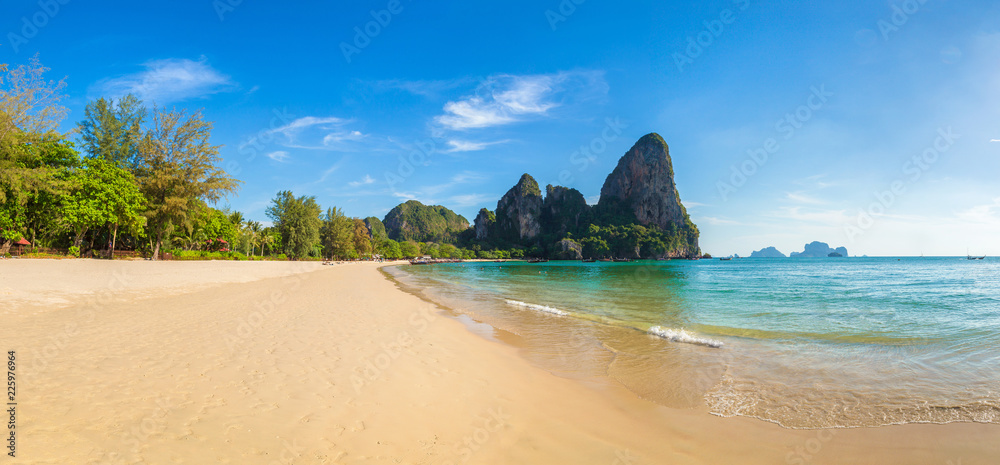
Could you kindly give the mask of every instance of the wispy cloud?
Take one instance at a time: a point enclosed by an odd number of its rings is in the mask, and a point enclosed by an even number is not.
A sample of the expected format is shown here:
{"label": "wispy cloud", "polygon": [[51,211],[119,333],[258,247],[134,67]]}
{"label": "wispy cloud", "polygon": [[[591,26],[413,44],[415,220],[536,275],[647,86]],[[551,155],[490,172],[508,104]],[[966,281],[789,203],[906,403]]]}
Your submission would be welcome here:
{"label": "wispy cloud", "polygon": [[358,181],[349,182],[348,185],[352,187],[358,187],[375,183],[375,179],[370,176],[366,174],[362,180]]}
{"label": "wispy cloud", "polygon": [[[464,171],[453,176],[446,182],[438,184],[422,186],[406,192],[401,192],[395,191],[391,193],[397,197],[406,200],[417,200],[424,203],[433,204],[440,203],[442,198],[442,194],[446,194],[454,188],[458,186],[476,183],[487,179],[486,176],[480,173],[469,171]],[[459,202],[471,202],[472,198],[468,197],[464,194],[457,194],[445,200],[449,205],[462,206],[471,206],[476,204],[461,205],[451,202],[457,198]],[[482,200],[478,196],[476,200]]]}
{"label": "wispy cloud", "polygon": [[459,208],[466,207],[470,207],[483,205],[490,201],[495,201],[495,197],[488,194],[463,194],[450,197],[447,203],[450,206]]}
{"label": "wispy cloud", "polygon": [[196,98],[204,98],[217,93],[236,91],[239,86],[228,76],[216,70],[203,58],[197,62],[187,59],[167,59],[150,61],[144,64],[145,70],[137,73],[102,80],[91,86],[90,93],[102,96],[119,97],[130,93],[135,94],[146,101],[164,104]]}
{"label": "wispy cloud", "polygon": [[474,94],[446,103],[443,108],[445,113],[436,117],[435,122],[446,129],[455,130],[464,130],[500,126],[535,118],[545,117],[553,109],[562,105],[572,97],[585,98],[595,94],[604,95],[608,91],[602,72],[588,71],[574,71],[540,75],[500,75],[492,76],[481,81]]}
{"label": "wispy cloud", "polygon": [[509,140],[505,140],[488,142],[479,142],[460,140],[448,140],[447,143],[451,148],[445,151],[448,153],[463,152],[480,151],[485,149],[490,146],[509,142]]}
{"label": "wispy cloud", "polygon": [[1000,142],[1000,139],[991,139],[990,142]]}
{"label": "wispy cloud", "polygon": [[355,122],[354,120],[330,116],[306,116],[294,120],[283,126],[267,130],[241,144],[241,148],[255,144],[262,139],[268,141],[274,140],[283,147],[313,150],[329,150],[333,151],[342,150],[348,151],[354,149],[347,143],[360,141],[366,138],[365,134],[355,129],[345,127]]}
{"label": "wispy cloud", "polygon": [[375,82],[373,86],[376,91],[397,90],[401,90],[412,94],[431,98],[435,98],[439,97],[445,93],[470,84],[475,82],[477,79],[470,77],[447,80],[385,80]]}
{"label": "wispy cloud", "polygon": [[698,219],[712,225],[740,225],[743,223],[736,221],[723,218],[711,217],[702,217]]}
{"label": "wispy cloud", "polygon": [[802,192],[787,192],[785,198],[787,200],[795,203],[813,205],[822,205],[827,203],[827,202],[818,198],[810,196]]}
{"label": "wispy cloud", "polygon": [[266,154],[267,157],[277,162],[286,162],[289,156],[289,153],[284,151],[276,151]]}

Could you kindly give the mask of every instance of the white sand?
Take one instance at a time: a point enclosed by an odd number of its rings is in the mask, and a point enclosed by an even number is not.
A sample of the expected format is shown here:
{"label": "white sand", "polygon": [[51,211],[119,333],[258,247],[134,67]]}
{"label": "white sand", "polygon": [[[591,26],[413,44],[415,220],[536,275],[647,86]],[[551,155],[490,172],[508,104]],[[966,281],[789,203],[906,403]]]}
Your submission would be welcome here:
{"label": "white sand", "polygon": [[[1,302],[0,350],[18,350],[18,457],[0,463],[49,464],[123,463],[180,464],[313,464],[334,463],[421,464],[472,463],[495,464],[784,464],[827,463],[972,465],[1000,463],[1000,426],[974,424],[924,425],[831,431],[796,431],[745,418],[724,419],[693,410],[676,410],[654,405],[606,382],[587,383],[555,377],[523,361],[514,348],[478,336],[428,303],[398,290],[379,274],[374,264],[315,266],[303,272],[292,264],[209,262],[134,263],[83,261],[0,262],[5,284],[22,293],[16,303]],[[117,270],[127,271],[134,284],[106,299],[91,299]],[[37,311],[31,293],[70,302],[68,306]],[[177,291],[194,282],[191,292]]]}

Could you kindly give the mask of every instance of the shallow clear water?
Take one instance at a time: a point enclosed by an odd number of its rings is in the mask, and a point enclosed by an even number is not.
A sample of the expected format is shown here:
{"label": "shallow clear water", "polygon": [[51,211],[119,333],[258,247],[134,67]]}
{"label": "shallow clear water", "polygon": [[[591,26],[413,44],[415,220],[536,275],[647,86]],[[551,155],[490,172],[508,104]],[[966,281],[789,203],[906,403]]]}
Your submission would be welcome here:
{"label": "shallow clear water", "polygon": [[525,338],[533,358],[547,368],[569,375],[606,375],[644,397],[671,406],[706,408],[717,415],[754,417],[796,428],[869,426],[904,423],[970,421],[1000,423],[1000,260],[969,261],[963,258],[846,258],[838,259],[753,259],[614,263],[550,262],[536,265],[521,262],[444,264],[402,267],[394,272],[401,280],[423,290],[427,296]]}

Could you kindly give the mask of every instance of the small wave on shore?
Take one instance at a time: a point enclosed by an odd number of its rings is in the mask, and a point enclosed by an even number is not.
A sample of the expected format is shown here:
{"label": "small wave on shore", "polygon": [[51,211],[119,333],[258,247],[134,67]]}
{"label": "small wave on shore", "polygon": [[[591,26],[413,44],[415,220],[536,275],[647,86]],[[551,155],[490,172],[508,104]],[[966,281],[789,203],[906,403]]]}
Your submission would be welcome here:
{"label": "small wave on shore", "polygon": [[506,302],[508,305],[526,308],[556,315],[564,316],[568,315],[568,312],[544,305],[532,304],[515,300],[506,299]]}
{"label": "small wave on shore", "polygon": [[653,326],[648,331],[649,334],[674,342],[679,342],[692,344],[703,345],[714,348],[719,348],[723,347],[724,343],[720,341],[698,336],[690,332],[683,329],[678,329],[666,328],[659,326]]}

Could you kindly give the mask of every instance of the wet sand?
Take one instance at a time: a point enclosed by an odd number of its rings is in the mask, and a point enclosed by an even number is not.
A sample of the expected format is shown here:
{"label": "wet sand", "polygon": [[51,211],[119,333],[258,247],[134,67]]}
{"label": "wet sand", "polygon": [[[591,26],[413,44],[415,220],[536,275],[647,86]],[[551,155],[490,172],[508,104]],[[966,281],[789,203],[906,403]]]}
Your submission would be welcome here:
{"label": "wet sand", "polygon": [[536,464],[781,464],[991,464],[1000,462],[1000,426],[979,424],[918,425],[832,430],[791,430],[753,419],[716,417],[697,409],[673,409],[645,401],[607,379],[566,379],[537,368],[487,327],[466,322],[397,288],[371,264],[320,265],[313,263],[184,262],[165,263],[76,260],[0,261],[0,349],[18,351],[17,457],[5,462],[30,464],[143,463],[319,464],[326,463],[445,464],[449,463]]}

